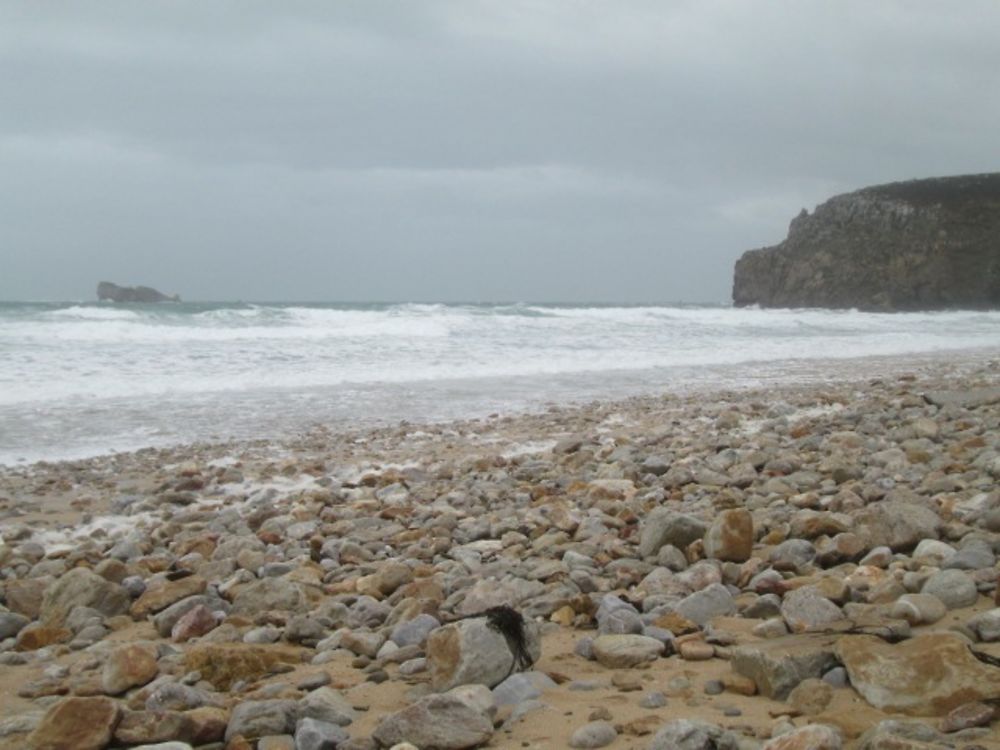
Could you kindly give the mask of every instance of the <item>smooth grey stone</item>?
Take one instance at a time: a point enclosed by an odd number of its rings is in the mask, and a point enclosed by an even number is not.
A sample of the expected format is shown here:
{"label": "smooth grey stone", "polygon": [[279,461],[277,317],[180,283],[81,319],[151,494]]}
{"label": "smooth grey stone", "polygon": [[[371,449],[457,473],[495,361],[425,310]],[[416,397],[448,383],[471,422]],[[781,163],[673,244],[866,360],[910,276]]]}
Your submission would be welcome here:
{"label": "smooth grey stone", "polygon": [[22,615],[12,612],[0,612],[0,640],[15,636],[32,620]]}
{"label": "smooth grey stone", "polygon": [[966,545],[943,561],[942,569],[973,570],[992,568],[996,562],[996,557],[990,547],[983,543]]}
{"label": "smooth grey stone", "polygon": [[769,619],[780,615],[781,599],[777,594],[769,593],[760,596],[745,608],[741,613],[743,617],[750,619]]}
{"label": "smooth grey stone", "polygon": [[325,686],[312,691],[298,702],[298,718],[309,718],[328,723],[344,726],[351,724],[357,717],[357,713],[348,700],[336,689]]}
{"label": "smooth grey stone", "polygon": [[429,633],[440,626],[438,619],[428,614],[419,614],[414,618],[398,624],[391,632],[390,640],[401,647],[411,645],[420,645],[425,642]]}
{"label": "smooth grey stone", "polygon": [[341,727],[336,724],[320,721],[316,719],[307,717],[298,720],[294,734],[295,750],[335,750],[349,738],[349,734]]}
{"label": "smooth grey stone", "polygon": [[959,570],[941,570],[931,576],[926,582],[920,593],[933,595],[940,599],[949,610],[959,608],[971,606],[978,601],[978,591],[975,583],[970,576]]}
{"label": "smooth grey stone", "polygon": [[668,544],[682,550],[695,541],[702,539],[708,526],[698,518],[659,507],[648,515],[642,524],[638,553],[643,558],[657,554],[660,548]]}
{"label": "smooth grey stone", "polygon": [[822,679],[825,682],[835,688],[846,688],[849,684],[847,673],[845,667],[836,667],[823,674]]}
{"label": "smooth grey stone", "polygon": [[716,725],[694,720],[679,719],[667,723],[656,733],[646,750],[739,750],[739,740],[736,735]]}
{"label": "smooth grey stone", "polygon": [[644,708],[653,709],[662,707],[667,704],[667,699],[664,693],[657,691],[645,694],[640,701],[640,707]]}
{"label": "smooth grey stone", "polygon": [[593,638],[589,637],[582,637],[574,644],[574,654],[582,657],[590,661],[594,660],[593,647]]}
{"label": "smooth grey stone", "polygon": [[612,724],[606,721],[593,721],[579,728],[571,736],[569,743],[571,748],[600,748],[611,744],[617,737],[617,732]]}
{"label": "smooth grey stone", "polygon": [[736,610],[736,604],[730,592],[724,585],[715,583],[686,597],[676,604],[674,610],[680,615],[702,627],[715,617],[733,614]]}
{"label": "smooth grey stone", "polygon": [[495,701],[498,706],[519,704],[524,701],[540,697],[545,690],[553,689],[557,686],[555,682],[543,672],[533,671],[532,672],[516,673],[511,675],[493,689],[492,693]]}
{"label": "smooth grey stone", "polygon": [[237,735],[256,737],[270,735],[291,734],[295,730],[297,702],[290,700],[258,700],[241,702],[232,711],[225,735],[227,742]]}

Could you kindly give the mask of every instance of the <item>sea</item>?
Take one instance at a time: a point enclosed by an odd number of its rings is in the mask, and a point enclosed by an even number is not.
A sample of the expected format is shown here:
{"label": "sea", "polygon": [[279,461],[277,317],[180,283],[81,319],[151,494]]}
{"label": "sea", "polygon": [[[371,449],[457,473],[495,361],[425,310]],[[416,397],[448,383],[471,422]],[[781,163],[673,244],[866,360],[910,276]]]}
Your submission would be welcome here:
{"label": "sea", "polygon": [[721,305],[485,304],[176,303],[155,305],[0,302],[0,466],[73,459],[178,443],[288,437],[318,426],[339,430],[518,413],[593,400],[702,389],[732,389],[826,378],[842,361],[844,371],[858,371],[857,358],[884,358],[899,355],[939,356],[967,349],[1000,349],[1000,312],[867,313],[855,311],[739,309]]}

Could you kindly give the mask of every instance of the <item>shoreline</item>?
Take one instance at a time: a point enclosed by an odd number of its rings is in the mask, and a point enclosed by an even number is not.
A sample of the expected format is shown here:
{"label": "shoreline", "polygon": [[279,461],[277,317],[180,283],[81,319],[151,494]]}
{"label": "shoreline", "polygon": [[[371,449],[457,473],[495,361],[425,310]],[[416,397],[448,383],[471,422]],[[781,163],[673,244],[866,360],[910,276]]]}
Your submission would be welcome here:
{"label": "shoreline", "polygon": [[263,469],[277,461],[332,462],[341,480],[382,464],[397,465],[412,463],[413,455],[446,439],[452,459],[492,451],[514,455],[546,450],[558,441],[590,426],[595,420],[613,415],[624,429],[634,430],[669,407],[693,408],[703,400],[768,399],[809,401],[826,388],[862,389],[868,380],[917,373],[931,385],[977,373],[985,377],[990,366],[1000,371],[1000,350],[968,349],[952,352],[933,352],[912,356],[867,357],[798,362],[805,371],[764,385],[747,383],[722,387],[692,385],[687,389],[570,403],[549,403],[543,408],[467,418],[412,423],[406,420],[375,427],[335,430],[316,425],[291,437],[212,441],[155,446],[64,461],[40,461],[28,464],[0,465],[0,533],[12,523],[75,526],[91,518],[111,515],[107,495],[98,488],[114,476],[116,487],[132,492],[150,492],[170,469],[196,462],[219,466],[231,463],[248,464],[258,477],[238,483],[233,492],[250,493],[268,484],[273,472]]}
{"label": "shoreline", "polygon": [[[504,417],[516,419],[533,416],[555,408],[569,410],[585,408],[595,403],[614,404],[639,399],[657,399],[663,397],[711,396],[715,393],[756,391],[775,388],[806,388],[830,382],[888,375],[900,368],[932,369],[971,366],[982,360],[1000,360],[1000,347],[976,347],[898,354],[816,359],[753,360],[731,364],[718,364],[702,367],[686,365],[668,369],[673,377],[664,377],[661,383],[635,379],[643,370],[628,370],[573,374],[598,378],[620,375],[619,394],[609,393],[607,384],[586,386],[582,395],[520,403],[504,411],[501,403],[456,416],[423,418],[366,417],[357,429],[340,424],[329,427],[316,422],[268,436],[247,438],[235,437],[174,442],[139,446],[131,449],[111,450],[64,458],[58,457],[0,462],[0,477],[39,466],[52,467],[67,465],[83,468],[86,464],[143,455],[152,452],[178,452],[187,449],[202,451],[216,448],[233,450],[265,444],[280,446],[293,444],[312,433],[361,436],[390,429],[399,424],[418,425],[430,427],[481,421],[487,413],[502,412]],[[511,377],[515,381],[536,379],[541,375]],[[689,377],[676,378],[682,372]],[[465,383],[459,380],[442,382]]]}
{"label": "shoreline", "polygon": [[[234,727],[242,704],[273,700],[301,707],[323,682],[353,709],[350,746],[365,750],[388,718],[430,693],[435,667],[428,645],[394,643],[396,627],[428,614],[442,624],[499,604],[514,604],[539,632],[544,688],[493,709],[490,747],[567,747],[573,732],[593,721],[607,721],[617,734],[610,748],[649,748],[653,733],[679,718],[703,721],[755,748],[811,722],[829,725],[851,749],[865,731],[898,714],[864,700],[860,677],[843,655],[855,685],[810,686],[829,699],[817,709],[804,698],[769,695],[760,675],[752,691],[734,655],[801,632],[827,633],[844,620],[869,633],[906,624],[908,637],[968,637],[980,652],[1000,658],[1000,646],[974,624],[997,606],[1000,501],[992,471],[1000,472],[1000,401],[971,407],[931,405],[926,392],[1000,389],[999,351],[977,350],[954,355],[833,360],[837,368],[813,367],[811,382],[637,396],[550,408],[531,413],[337,432],[315,429],[288,440],[199,444],[0,470],[0,565],[5,604],[33,616],[0,644],[0,747],[23,747],[26,733],[48,725],[65,696],[96,696],[116,711],[150,715],[157,688],[180,683],[200,692],[201,708],[176,709],[186,716],[210,708]],[[123,591],[126,578],[142,589],[119,609],[95,615],[92,631],[47,612],[53,594],[43,594],[77,566]],[[294,663],[262,672],[243,662],[240,685],[223,684],[191,666],[200,648],[222,658],[237,646],[273,656],[294,651]],[[123,694],[102,686],[102,662],[119,648],[155,648],[155,672]],[[154,628],[164,607],[205,596],[222,616],[189,640]],[[586,639],[636,633],[669,644],[670,652],[632,664],[592,656]],[[915,614],[899,607],[935,577],[957,575],[973,597]],[[697,519],[698,538],[652,549],[661,510]],[[745,552],[723,551],[709,529],[732,514],[752,520]],[[909,519],[871,519],[894,503],[911,504],[927,545],[893,536]],[[1000,744],[972,725],[943,736],[993,749]],[[618,594],[637,609],[610,618],[607,597]],[[914,716],[937,733],[946,712],[925,709]],[[959,553],[976,557],[972,567],[947,568],[946,560]],[[961,663],[959,677],[976,667]]]}

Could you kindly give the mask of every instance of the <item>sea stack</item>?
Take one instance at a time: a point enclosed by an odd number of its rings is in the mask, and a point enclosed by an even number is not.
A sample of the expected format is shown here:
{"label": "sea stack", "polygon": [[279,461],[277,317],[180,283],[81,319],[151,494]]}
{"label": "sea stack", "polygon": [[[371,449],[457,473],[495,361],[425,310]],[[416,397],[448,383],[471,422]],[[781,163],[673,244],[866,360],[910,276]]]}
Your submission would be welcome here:
{"label": "sea stack", "polygon": [[870,187],[830,198],[811,214],[804,210],[791,222],[787,238],[778,245],[747,251],[735,264],[733,299],[735,306],[850,308],[879,311],[1000,308],[1000,172],[908,181]]}
{"label": "sea stack", "polygon": [[169,296],[153,288],[144,286],[128,287],[119,286],[111,282],[101,281],[97,287],[97,296],[100,301],[107,300],[122,303],[142,303],[175,302],[181,301],[179,295]]}

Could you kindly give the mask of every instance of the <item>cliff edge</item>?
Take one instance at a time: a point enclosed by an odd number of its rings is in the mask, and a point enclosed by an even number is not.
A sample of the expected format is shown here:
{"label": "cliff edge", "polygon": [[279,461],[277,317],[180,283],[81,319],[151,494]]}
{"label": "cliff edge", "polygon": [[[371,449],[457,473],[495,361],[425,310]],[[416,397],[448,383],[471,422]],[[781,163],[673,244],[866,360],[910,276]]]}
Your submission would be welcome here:
{"label": "cliff edge", "polygon": [[735,306],[854,308],[877,311],[1000,308],[1000,173],[911,180],[872,187],[830,198],[811,214],[804,210],[791,223],[786,240],[775,246],[748,251],[735,263],[733,297]]}

